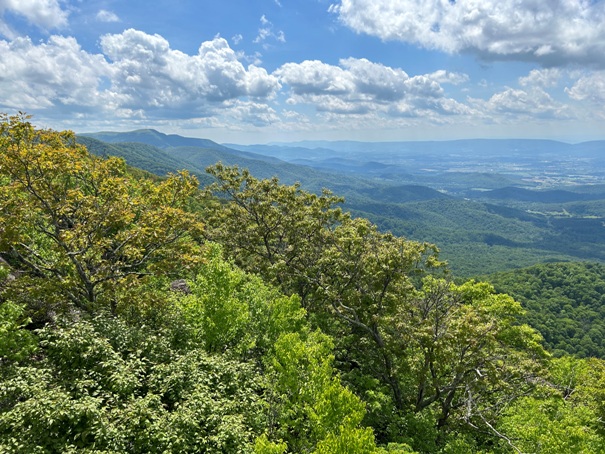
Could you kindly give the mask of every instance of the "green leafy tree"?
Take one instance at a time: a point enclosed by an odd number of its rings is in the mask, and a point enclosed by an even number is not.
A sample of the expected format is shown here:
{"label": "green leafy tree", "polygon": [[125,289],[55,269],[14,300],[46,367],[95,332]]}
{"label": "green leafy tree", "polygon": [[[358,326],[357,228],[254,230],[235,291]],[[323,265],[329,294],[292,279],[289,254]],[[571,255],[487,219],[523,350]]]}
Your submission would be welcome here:
{"label": "green leafy tree", "polygon": [[228,262],[222,259],[222,247],[212,243],[204,257],[204,266],[200,268],[194,278],[188,282],[189,293],[174,295],[175,302],[194,331],[196,340],[202,344],[207,351],[216,352],[230,351],[243,357],[254,357],[258,359],[272,349],[279,336],[284,333],[297,332],[306,326],[305,311],[301,308],[299,299],[295,296],[286,297],[273,287],[266,284],[257,276],[250,275]]}
{"label": "green leafy tree", "polygon": [[556,356],[571,354],[578,357],[605,357],[605,266],[597,263],[551,263],[538,265],[512,272],[505,272],[491,275],[486,278],[500,291],[507,293],[521,301],[527,311],[523,319],[543,334],[546,347]]}
{"label": "green leafy tree", "polygon": [[360,427],[365,411],[363,403],[350,391],[342,386],[333,373],[332,343],[325,334],[316,331],[285,334],[279,338],[272,353],[268,357],[270,387],[269,395],[270,437],[286,443],[290,452],[349,453],[367,453],[376,451],[372,429]]}
{"label": "green leafy tree", "polygon": [[499,424],[499,429],[506,432],[509,437],[509,443],[515,446],[517,452],[563,453],[601,453],[605,447],[605,427],[603,423],[605,395],[605,362],[597,359],[579,359],[568,356],[552,360],[550,366],[549,382],[544,382],[538,391],[517,401],[506,410]]}
{"label": "green leafy tree", "polygon": [[528,326],[518,323],[518,317],[524,312],[520,304],[507,295],[497,294],[489,284],[470,281],[458,286],[443,279],[425,278],[422,288],[408,306],[404,306],[397,327],[397,334],[392,341],[399,344],[410,375],[407,382],[414,392],[413,405],[417,413],[426,409],[436,412],[437,428],[447,428],[448,424],[458,428],[462,425],[481,428],[499,436],[494,427],[502,411],[515,399],[530,392],[543,372],[543,362],[547,355],[542,347],[540,334]]}
{"label": "green leafy tree", "polygon": [[168,333],[145,327],[130,326],[116,317],[98,316],[90,321],[67,321],[40,330],[40,358],[22,366],[13,365],[1,368],[2,384],[0,392],[0,451],[19,453],[46,452],[63,452],[198,453],[251,452],[255,439],[261,432],[263,425],[262,385],[254,365],[206,353],[200,349],[183,349],[172,343]]}
{"label": "green leafy tree", "polygon": [[[22,274],[12,287],[13,298],[25,300],[31,307],[38,303],[45,307],[69,302],[76,307],[89,310],[97,307],[114,305],[117,293],[147,275],[180,272],[197,261],[198,247],[193,239],[198,238],[202,230],[202,222],[187,210],[187,205],[197,190],[197,181],[185,173],[171,176],[156,185],[146,179],[137,179],[129,173],[123,160],[116,158],[102,159],[90,156],[84,147],[77,144],[73,133],[36,129],[23,114],[10,117],[2,115],[0,122],[0,255]],[[19,291],[27,287],[27,292]]]}
{"label": "green leafy tree", "polygon": [[401,294],[411,288],[409,273],[414,274],[424,267],[436,265],[435,249],[430,245],[406,241],[388,234],[379,233],[368,221],[352,218],[334,206],[342,200],[326,192],[319,196],[305,192],[297,185],[284,187],[276,178],[269,180],[257,180],[246,171],[218,164],[208,170],[218,181],[208,189],[222,198],[207,216],[209,237],[223,244],[231,257],[247,270],[258,273],[278,286],[287,294],[298,294],[313,321],[327,332],[339,338],[348,334],[353,330],[361,332],[372,343],[370,351],[364,351],[364,358],[349,359],[358,363],[372,362],[378,369],[378,375],[390,386],[396,406],[403,409],[403,401],[397,380],[393,374],[393,358],[384,341],[381,323],[394,309]]}
{"label": "green leafy tree", "polygon": [[[495,422],[503,407],[530,388],[540,371],[540,361],[545,355],[537,332],[517,321],[523,312],[519,304],[506,295],[497,295],[489,285],[470,282],[459,287],[441,278],[420,279],[429,271],[436,274],[443,270],[435,247],[380,232],[368,220],[352,218],[333,206],[341,200],[326,193],[320,196],[304,192],[297,186],[282,186],[277,179],[259,181],[245,171],[216,165],[208,170],[218,181],[208,189],[219,196],[215,207],[209,207],[207,235],[225,245],[226,252],[242,266],[275,283],[286,293],[300,295],[312,324],[334,337],[336,344],[336,362],[345,380],[366,402],[369,410],[366,419],[373,426],[380,442],[410,443],[420,427],[424,427],[426,437],[441,445],[447,444],[447,434],[462,427],[468,430],[478,426],[497,437]],[[425,442],[423,450],[436,451],[439,446]]]}
{"label": "green leafy tree", "polygon": [[348,440],[364,447],[349,452],[369,453],[375,448],[373,430],[360,426],[365,413],[363,403],[349,390],[342,385],[333,368],[333,344],[327,335],[310,331],[297,295],[287,297],[265,284],[256,276],[249,275],[222,259],[221,247],[210,246],[207,260],[194,279],[189,282],[190,293],[173,297],[192,330],[194,339],[209,351],[253,362],[261,366],[259,373],[264,376],[267,429],[265,436],[258,439],[255,446],[256,452],[310,452],[317,449],[328,449],[332,446],[346,445]]}
{"label": "green leafy tree", "polygon": [[0,360],[20,360],[25,358],[35,351],[36,347],[36,340],[33,334],[23,327],[30,321],[24,315],[24,308],[11,302],[6,302],[0,305]]}
{"label": "green leafy tree", "polygon": [[320,196],[303,191],[299,185],[287,186],[281,185],[278,179],[258,180],[246,170],[241,171],[236,167],[226,167],[219,163],[207,170],[217,181],[207,189],[209,200],[213,200],[211,193],[220,197],[207,213],[208,237],[221,243],[238,265],[251,272],[258,273],[278,286],[288,294],[297,293],[306,307],[312,287],[307,277],[310,265],[320,259],[324,246],[330,242],[330,230],[350,217],[334,206],[343,200],[326,191]]}

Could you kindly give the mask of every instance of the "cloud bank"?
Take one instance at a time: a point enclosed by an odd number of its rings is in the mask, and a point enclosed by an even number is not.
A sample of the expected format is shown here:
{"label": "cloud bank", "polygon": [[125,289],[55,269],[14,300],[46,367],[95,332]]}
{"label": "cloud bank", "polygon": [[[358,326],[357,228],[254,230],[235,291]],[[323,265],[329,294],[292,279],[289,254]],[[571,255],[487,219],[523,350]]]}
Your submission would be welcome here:
{"label": "cloud bank", "polygon": [[4,13],[9,12],[18,15],[26,19],[30,23],[42,29],[47,30],[62,28],[67,26],[68,22],[68,12],[62,9],[58,0],[0,0],[0,33],[10,38],[18,36],[3,19]]}
{"label": "cloud bank", "polygon": [[287,63],[275,72],[282,83],[290,87],[289,104],[313,104],[319,111],[337,114],[358,114],[379,113],[391,116],[429,116],[437,114],[463,114],[471,112],[468,108],[446,96],[440,82],[446,82],[466,80],[466,75],[442,71],[432,74],[410,77],[403,69],[389,67],[363,59],[348,58],[340,60],[339,66],[329,65],[319,61],[305,61],[301,63]]}
{"label": "cloud bank", "polygon": [[[84,17],[81,0],[0,0],[0,110],[24,110],[58,127],[103,124],[113,127],[179,125],[184,128],[214,128],[230,131],[253,131],[271,125],[271,131],[341,131],[421,129],[429,132],[436,126],[451,126],[450,132],[464,127],[473,134],[482,127],[512,125],[508,131],[542,125],[563,130],[590,124],[593,131],[599,131],[605,102],[605,0],[334,0],[329,9],[339,22],[354,31],[387,40],[404,42],[444,53],[468,53],[482,60],[515,60],[527,62],[525,73],[494,86],[478,80],[472,69],[453,71],[428,66],[432,72],[411,74],[408,68],[391,66],[366,58],[343,58],[328,62],[310,59],[278,63],[272,73],[263,68],[262,55],[254,50],[289,52],[284,31],[276,29],[264,13],[251,42],[256,48],[234,51],[220,35],[186,52],[173,48],[165,37],[133,29],[94,38],[97,44],[84,49],[75,37],[49,34],[70,32],[69,19],[84,18],[103,30],[113,30],[122,18],[111,10],[93,6]],[[26,36],[27,32],[48,37],[37,42]],[[231,41],[241,47],[243,35],[236,32]],[[19,34],[9,24],[24,29]]]}
{"label": "cloud bank", "polygon": [[244,67],[226,41],[220,37],[202,43],[196,55],[188,55],[173,49],[163,37],[130,29],[122,33],[102,36],[100,43],[103,54],[90,54],[83,50],[73,37],[51,36],[46,43],[35,44],[28,38],[17,38],[9,42],[0,40],[0,103],[4,107],[31,111],[52,110],[55,115],[69,111],[84,113],[91,112],[112,112],[118,116],[189,118],[212,115],[218,111],[232,109],[242,118],[242,106],[235,101],[251,101],[258,112],[265,101],[273,97],[280,86],[278,79],[262,68],[252,65]]}
{"label": "cloud bank", "polygon": [[338,15],[341,22],[355,31],[375,36],[383,40],[394,40],[416,44],[429,49],[435,49],[450,53],[469,52],[488,59],[514,59],[537,62],[545,66],[559,66],[574,64],[605,67],[605,2],[586,0],[427,0],[342,0],[330,6],[330,11]]}

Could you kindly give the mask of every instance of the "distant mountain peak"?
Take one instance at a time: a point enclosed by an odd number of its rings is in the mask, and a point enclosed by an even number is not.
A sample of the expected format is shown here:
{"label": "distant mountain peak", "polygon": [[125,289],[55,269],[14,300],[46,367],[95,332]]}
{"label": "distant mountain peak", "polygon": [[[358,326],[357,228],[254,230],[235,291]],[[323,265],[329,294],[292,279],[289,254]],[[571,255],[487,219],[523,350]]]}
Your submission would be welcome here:
{"label": "distant mountain peak", "polygon": [[81,136],[94,138],[109,143],[137,142],[155,146],[162,149],[185,146],[190,146],[203,148],[222,149],[227,148],[209,139],[185,137],[175,134],[168,134],[149,128],[123,132],[104,131],[92,133],[88,133],[78,134]]}

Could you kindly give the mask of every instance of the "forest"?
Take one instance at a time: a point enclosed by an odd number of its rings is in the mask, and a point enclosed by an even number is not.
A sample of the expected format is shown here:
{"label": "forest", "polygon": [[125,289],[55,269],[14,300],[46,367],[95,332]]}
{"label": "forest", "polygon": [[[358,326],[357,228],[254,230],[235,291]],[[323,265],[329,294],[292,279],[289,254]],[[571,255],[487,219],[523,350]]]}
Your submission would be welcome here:
{"label": "forest", "polygon": [[225,165],[248,169],[256,178],[264,179],[276,176],[286,185],[300,183],[302,189],[319,195],[325,187],[345,199],[342,208],[354,216],[369,219],[380,229],[413,240],[438,244],[441,257],[456,276],[468,278],[542,263],[585,260],[605,262],[605,191],[602,152],[605,142],[590,142],[573,145],[550,141],[530,140],[477,140],[433,142],[309,142],[266,146],[221,145],[205,139],[197,139],[145,129],[128,132],[106,132],[79,134],[76,140],[98,156],[121,156],[128,164],[160,176],[185,169],[195,175],[203,186],[213,183],[205,169],[220,161]]}
{"label": "forest", "polygon": [[473,278],[457,276],[440,256],[438,245],[397,235],[343,208],[344,198],[329,191],[306,191],[299,183],[287,182],[227,163],[213,163],[203,172],[177,171],[159,177],[107,152],[92,154],[72,132],[37,128],[26,114],[0,117],[0,453],[341,453],[602,453],[605,449],[605,364],[603,357],[605,269],[599,263],[553,263]]}

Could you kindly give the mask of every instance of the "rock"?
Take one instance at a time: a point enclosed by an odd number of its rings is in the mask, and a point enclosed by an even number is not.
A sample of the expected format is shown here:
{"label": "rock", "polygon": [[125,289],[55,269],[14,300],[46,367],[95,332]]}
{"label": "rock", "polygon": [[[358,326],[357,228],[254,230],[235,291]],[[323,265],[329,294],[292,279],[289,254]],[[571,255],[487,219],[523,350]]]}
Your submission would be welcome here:
{"label": "rock", "polygon": [[172,291],[179,292],[186,294],[190,294],[192,292],[191,291],[185,279],[179,279],[172,282],[171,281],[170,287]]}

